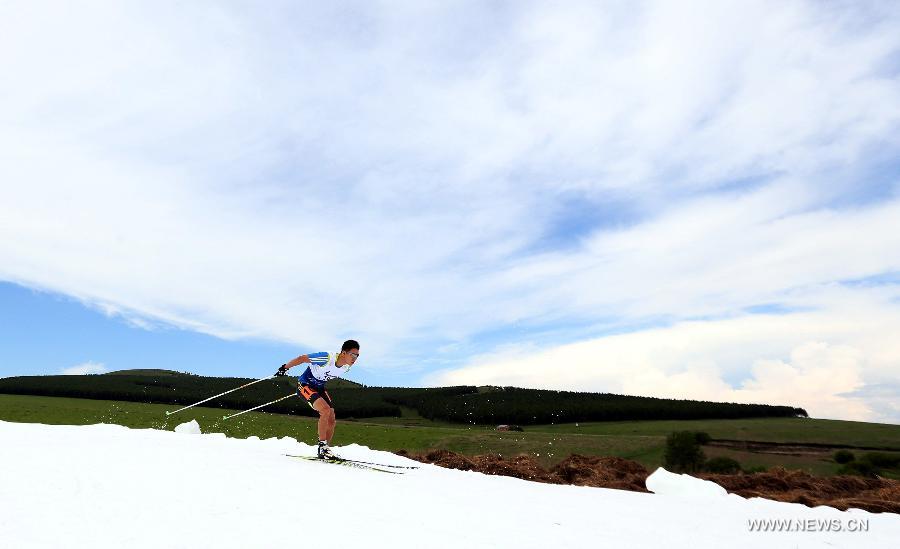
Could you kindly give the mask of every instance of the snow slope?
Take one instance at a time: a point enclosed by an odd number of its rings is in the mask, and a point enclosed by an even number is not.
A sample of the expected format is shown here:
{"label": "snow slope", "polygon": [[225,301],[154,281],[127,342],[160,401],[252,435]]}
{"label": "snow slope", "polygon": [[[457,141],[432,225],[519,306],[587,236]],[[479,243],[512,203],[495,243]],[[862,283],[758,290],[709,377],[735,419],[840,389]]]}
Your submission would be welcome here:
{"label": "snow slope", "polygon": [[[374,548],[560,547],[659,548],[896,547],[900,536],[900,516],[852,510],[848,512],[725,495],[715,484],[658,470],[647,481],[656,495],[597,488],[540,484],[509,478],[443,469],[427,465],[403,475],[386,474],[285,457],[285,453],[313,455],[313,447],[288,439],[231,439],[219,434],[198,434],[198,427],[188,424],[177,432],[130,429],[116,425],[64,426],[0,422],[0,548],[60,547],[195,548],[359,547]],[[846,529],[849,520],[868,520],[868,532],[749,532],[748,519],[840,520]],[[337,449],[345,457],[398,464],[416,464],[398,456],[353,445]]]}

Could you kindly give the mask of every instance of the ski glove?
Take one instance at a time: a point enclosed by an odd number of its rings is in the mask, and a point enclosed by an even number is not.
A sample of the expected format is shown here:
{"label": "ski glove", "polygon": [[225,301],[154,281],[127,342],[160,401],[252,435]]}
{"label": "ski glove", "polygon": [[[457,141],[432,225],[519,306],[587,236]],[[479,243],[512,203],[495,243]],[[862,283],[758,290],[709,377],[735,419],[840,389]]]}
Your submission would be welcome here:
{"label": "ski glove", "polygon": [[283,364],[277,371],[274,376],[284,376],[288,373],[287,372],[288,369],[286,364]]}

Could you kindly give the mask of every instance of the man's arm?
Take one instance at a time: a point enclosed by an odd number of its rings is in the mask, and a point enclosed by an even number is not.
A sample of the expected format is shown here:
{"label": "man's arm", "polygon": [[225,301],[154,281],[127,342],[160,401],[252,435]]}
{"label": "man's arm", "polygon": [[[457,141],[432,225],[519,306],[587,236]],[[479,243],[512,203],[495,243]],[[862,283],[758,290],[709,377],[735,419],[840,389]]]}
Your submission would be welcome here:
{"label": "man's arm", "polygon": [[303,363],[311,363],[311,361],[307,355],[301,355],[283,365],[283,368],[286,370]]}

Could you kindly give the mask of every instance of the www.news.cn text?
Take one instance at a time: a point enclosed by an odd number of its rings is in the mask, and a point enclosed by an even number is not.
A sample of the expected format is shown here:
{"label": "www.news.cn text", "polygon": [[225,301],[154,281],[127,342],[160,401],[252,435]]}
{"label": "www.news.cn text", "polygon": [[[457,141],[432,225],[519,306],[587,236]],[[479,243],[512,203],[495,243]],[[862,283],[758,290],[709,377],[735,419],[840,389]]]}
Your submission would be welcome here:
{"label": "www.news.cn text", "polygon": [[812,519],[787,519],[748,519],[748,529],[752,532],[867,532],[869,528],[869,519]]}

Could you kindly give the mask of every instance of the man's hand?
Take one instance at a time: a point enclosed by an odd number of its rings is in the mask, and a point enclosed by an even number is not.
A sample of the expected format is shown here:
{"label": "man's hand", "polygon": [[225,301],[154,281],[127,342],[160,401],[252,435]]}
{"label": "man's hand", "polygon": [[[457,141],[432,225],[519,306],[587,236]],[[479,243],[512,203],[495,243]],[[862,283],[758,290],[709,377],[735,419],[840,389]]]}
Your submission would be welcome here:
{"label": "man's hand", "polygon": [[287,373],[288,368],[287,364],[283,364],[277,371],[274,375],[277,376],[285,376]]}

